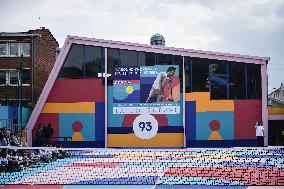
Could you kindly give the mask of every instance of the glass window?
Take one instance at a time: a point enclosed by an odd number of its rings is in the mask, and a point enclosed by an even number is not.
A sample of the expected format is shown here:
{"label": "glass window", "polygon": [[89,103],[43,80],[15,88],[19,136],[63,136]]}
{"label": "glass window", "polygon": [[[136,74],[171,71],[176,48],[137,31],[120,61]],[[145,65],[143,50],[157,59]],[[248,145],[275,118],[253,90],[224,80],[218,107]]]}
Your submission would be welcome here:
{"label": "glass window", "polygon": [[146,66],[154,66],[156,62],[155,59],[155,53],[152,53],[146,52]]}
{"label": "glass window", "polygon": [[0,56],[7,56],[8,52],[7,46],[7,42],[0,42]]}
{"label": "glass window", "polygon": [[16,70],[11,70],[9,73],[9,84],[12,85],[18,85],[18,71]]}
{"label": "glass window", "polygon": [[100,72],[105,71],[100,69],[102,64],[102,48],[100,47],[89,46],[85,46],[85,77],[90,78],[98,77]]}
{"label": "glass window", "polygon": [[247,98],[250,99],[261,99],[262,92],[261,91],[261,65],[251,64],[246,64],[247,78]]}
{"label": "glass window", "polygon": [[219,83],[216,83],[212,82],[211,87],[211,99],[227,99],[227,85]]}
{"label": "glass window", "polygon": [[195,92],[209,92],[209,63],[208,59],[196,58],[191,58],[192,60],[192,91]]}
{"label": "glass window", "polygon": [[227,76],[227,62],[224,61],[212,60],[210,62],[210,73],[211,91],[211,99],[227,99],[227,87],[228,83]]}
{"label": "glass window", "polygon": [[179,65],[179,71],[180,87],[180,92],[183,92],[183,57],[181,56],[176,55],[172,56],[171,54],[171,58],[172,60],[171,62],[175,65]]}
{"label": "glass window", "polygon": [[4,70],[0,70],[0,85],[6,85],[7,83],[6,71]]}
{"label": "glass window", "polygon": [[121,66],[136,66],[137,64],[137,51],[121,50],[120,49],[120,54]]}
{"label": "glass window", "polygon": [[106,73],[110,74],[113,74],[113,68],[120,65],[120,60],[119,49],[111,49],[110,47],[107,51],[107,66],[108,66],[107,70],[108,72]]}
{"label": "glass window", "polygon": [[229,98],[232,99],[245,99],[246,97],[245,78],[245,64],[243,63],[235,62],[231,62],[227,65],[229,65],[229,87]]}
{"label": "glass window", "polygon": [[24,56],[30,56],[30,43],[21,43],[21,52],[23,55]]}
{"label": "glass window", "polygon": [[30,84],[30,69],[23,69],[22,72],[22,83],[23,85],[27,85]]}
{"label": "glass window", "polygon": [[18,42],[14,42],[10,43],[10,56],[18,56],[19,44]]}
{"label": "glass window", "polygon": [[63,66],[61,69],[58,77],[61,78],[83,78],[84,76],[83,68],[84,56],[84,45],[72,44],[71,48],[66,58]]}
{"label": "glass window", "polygon": [[191,61],[190,57],[185,57],[185,92],[187,93],[191,92]]}
{"label": "glass window", "polygon": [[169,65],[173,64],[172,55],[166,54],[157,54],[157,64],[160,65]]}
{"label": "glass window", "polygon": [[146,64],[146,53],[144,52],[138,52],[138,65],[141,66],[145,66]]}

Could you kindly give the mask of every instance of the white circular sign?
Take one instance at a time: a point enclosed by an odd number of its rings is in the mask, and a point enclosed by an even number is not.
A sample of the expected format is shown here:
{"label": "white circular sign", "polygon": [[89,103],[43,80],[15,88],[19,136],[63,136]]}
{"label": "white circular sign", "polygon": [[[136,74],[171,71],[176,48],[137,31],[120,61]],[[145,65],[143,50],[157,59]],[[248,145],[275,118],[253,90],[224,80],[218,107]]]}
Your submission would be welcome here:
{"label": "white circular sign", "polygon": [[133,123],[133,130],[136,136],[142,139],[150,139],[154,137],[157,134],[158,130],[158,122],[155,118],[154,116],[147,114],[145,115],[140,115],[136,117]]}

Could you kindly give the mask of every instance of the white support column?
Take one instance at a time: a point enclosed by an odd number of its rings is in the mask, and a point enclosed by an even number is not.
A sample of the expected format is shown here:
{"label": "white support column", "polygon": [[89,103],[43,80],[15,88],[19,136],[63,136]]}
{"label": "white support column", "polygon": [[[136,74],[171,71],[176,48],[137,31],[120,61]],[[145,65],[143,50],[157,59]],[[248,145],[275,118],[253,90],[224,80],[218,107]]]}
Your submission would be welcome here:
{"label": "white support column", "polygon": [[105,87],[104,85],[105,89],[105,125],[104,123],[105,127],[105,148],[107,148],[108,144],[107,132],[108,118],[108,100],[107,96],[108,98],[107,88],[108,90],[107,85],[107,67],[108,69],[107,62],[107,48],[104,48],[105,52],[104,50],[104,58],[105,56],[104,62],[105,68],[103,76],[105,81]]}
{"label": "white support column", "polygon": [[267,78],[268,78],[267,73],[267,61],[266,63],[261,65],[261,73],[262,91],[262,118],[264,130],[264,146],[268,146],[268,117],[267,100],[268,96],[267,95],[268,91],[267,87],[268,83]]}
{"label": "white support column", "polygon": [[183,58],[182,70],[183,74],[182,72],[183,84],[182,82],[183,88],[183,95],[182,93],[183,97],[182,105],[183,109],[182,114],[183,125],[184,131],[184,136],[183,134],[184,138],[184,147],[186,147],[186,132],[185,128],[186,130],[185,123],[185,69],[184,56]]}

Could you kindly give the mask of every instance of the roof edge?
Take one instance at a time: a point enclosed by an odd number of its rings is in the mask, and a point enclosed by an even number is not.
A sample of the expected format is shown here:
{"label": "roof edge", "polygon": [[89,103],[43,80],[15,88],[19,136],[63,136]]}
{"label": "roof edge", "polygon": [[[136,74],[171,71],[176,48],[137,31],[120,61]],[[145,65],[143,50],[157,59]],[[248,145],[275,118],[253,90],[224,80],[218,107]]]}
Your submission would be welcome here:
{"label": "roof edge", "polygon": [[169,47],[153,45],[143,44],[127,42],[117,41],[100,39],[83,37],[73,36],[68,36],[70,40],[71,39],[76,40],[91,41],[96,42],[109,44],[122,45],[136,47],[150,48],[151,49],[164,50],[177,51],[182,53],[183,52],[195,53],[199,54],[208,55],[222,56],[227,57],[239,58],[252,59],[256,60],[265,61],[267,64],[270,59],[270,57],[263,57],[246,55],[236,54],[227,53],[208,51],[198,50],[181,48]]}

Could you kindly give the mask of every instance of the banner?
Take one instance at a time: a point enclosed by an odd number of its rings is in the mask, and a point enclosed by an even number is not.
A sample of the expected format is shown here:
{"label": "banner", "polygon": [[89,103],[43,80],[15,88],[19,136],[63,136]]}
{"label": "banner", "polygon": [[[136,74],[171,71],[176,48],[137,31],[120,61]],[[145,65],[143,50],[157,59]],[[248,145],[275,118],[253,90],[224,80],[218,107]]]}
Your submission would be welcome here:
{"label": "banner", "polygon": [[113,114],[180,114],[180,90],[179,69],[178,65],[158,65],[154,66],[147,66],[125,67],[115,67],[113,75]]}

